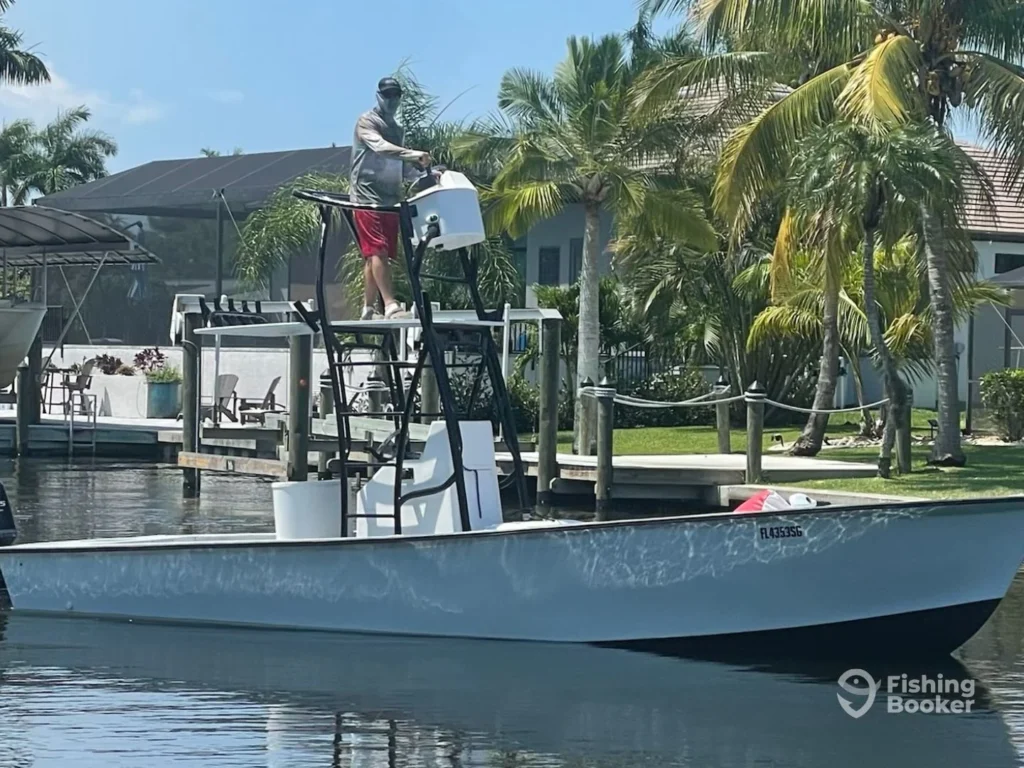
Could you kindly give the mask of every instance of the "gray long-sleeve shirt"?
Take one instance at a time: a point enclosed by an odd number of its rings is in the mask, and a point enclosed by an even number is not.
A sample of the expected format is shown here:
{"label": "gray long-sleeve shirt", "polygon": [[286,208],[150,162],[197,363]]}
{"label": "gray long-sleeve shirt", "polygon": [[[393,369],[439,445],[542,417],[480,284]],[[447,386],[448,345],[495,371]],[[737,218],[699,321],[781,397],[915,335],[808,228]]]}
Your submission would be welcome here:
{"label": "gray long-sleeve shirt", "polygon": [[404,131],[393,118],[387,117],[376,107],[362,114],[357,121],[354,133],[350,179],[350,197],[353,202],[387,205],[395,205],[402,200],[405,181],[417,176],[415,166],[403,164],[411,163],[419,156],[419,152],[403,147]]}

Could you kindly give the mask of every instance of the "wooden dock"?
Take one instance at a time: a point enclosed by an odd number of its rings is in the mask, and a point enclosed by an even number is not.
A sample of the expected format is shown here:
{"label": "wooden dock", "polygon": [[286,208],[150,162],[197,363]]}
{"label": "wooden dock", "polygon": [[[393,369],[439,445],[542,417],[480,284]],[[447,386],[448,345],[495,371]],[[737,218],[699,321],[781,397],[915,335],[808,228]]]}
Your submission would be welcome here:
{"label": "wooden dock", "polygon": [[[689,455],[646,455],[614,456],[613,463],[612,499],[695,500],[718,504],[722,488],[743,485],[746,459],[745,454],[693,454]],[[266,427],[207,427],[202,430],[203,452],[177,452],[179,466],[202,470],[261,476],[279,479],[286,477],[285,435],[281,424],[270,421]],[[818,479],[874,477],[877,469],[872,464],[768,454],[762,460],[766,483],[790,483]],[[593,495],[598,457],[557,454],[558,472],[551,489],[557,495]],[[310,472],[315,471],[320,451],[332,453],[336,450],[334,421],[314,419],[309,455]],[[390,423],[377,419],[352,418],[353,432],[365,436],[353,441],[356,451],[368,440],[381,441],[394,430]],[[499,442],[495,450],[499,471],[506,475],[511,471],[512,457]],[[521,453],[528,476],[536,477],[540,456],[532,450]],[[424,425],[411,425],[410,433],[414,446],[421,445],[429,428]],[[159,440],[180,449],[180,430],[160,432]]]}

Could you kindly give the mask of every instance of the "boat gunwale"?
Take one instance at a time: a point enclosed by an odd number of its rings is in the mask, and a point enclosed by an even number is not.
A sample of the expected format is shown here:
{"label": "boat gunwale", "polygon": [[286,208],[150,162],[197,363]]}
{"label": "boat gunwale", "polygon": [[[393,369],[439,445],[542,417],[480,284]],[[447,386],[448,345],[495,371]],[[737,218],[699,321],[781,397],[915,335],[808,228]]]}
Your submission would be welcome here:
{"label": "boat gunwale", "polygon": [[[153,535],[63,540],[0,546],[0,555],[62,554],[189,549],[276,547],[320,547],[328,545],[391,544],[448,540],[463,540],[470,537],[537,535],[578,532],[628,527],[643,527],[655,525],[743,521],[751,519],[787,519],[815,514],[826,516],[837,514],[872,514],[920,509],[928,515],[955,507],[1002,508],[1013,502],[1020,502],[1024,513],[1024,495],[881,503],[870,505],[833,505],[764,511],[756,510],[715,512],[651,518],[580,522],[563,525],[533,526],[501,530],[487,529],[464,532],[365,537],[340,537],[297,539],[272,539],[273,532],[255,531],[250,533],[218,534],[192,534],[190,536],[233,537],[229,539],[184,542],[179,540],[183,535],[167,534],[168,542],[156,541]],[[242,540],[243,536],[265,537],[261,539]]]}

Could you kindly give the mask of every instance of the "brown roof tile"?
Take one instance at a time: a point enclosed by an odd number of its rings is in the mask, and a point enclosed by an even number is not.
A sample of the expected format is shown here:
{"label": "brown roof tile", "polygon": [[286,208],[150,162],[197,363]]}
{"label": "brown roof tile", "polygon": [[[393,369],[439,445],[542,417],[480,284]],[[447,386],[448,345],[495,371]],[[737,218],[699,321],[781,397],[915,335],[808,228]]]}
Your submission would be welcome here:
{"label": "brown roof tile", "polygon": [[[981,168],[988,177],[993,187],[994,210],[987,210],[977,203],[968,205],[966,222],[968,230],[975,234],[992,236],[994,240],[1001,236],[1013,239],[1024,238],[1024,205],[1021,201],[1024,196],[1024,183],[1020,179],[1014,184],[1010,182],[1006,166],[995,153],[973,144],[960,142],[961,147]],[[976,185],[968,185],[968,191],[973,191],[977,197]]]}

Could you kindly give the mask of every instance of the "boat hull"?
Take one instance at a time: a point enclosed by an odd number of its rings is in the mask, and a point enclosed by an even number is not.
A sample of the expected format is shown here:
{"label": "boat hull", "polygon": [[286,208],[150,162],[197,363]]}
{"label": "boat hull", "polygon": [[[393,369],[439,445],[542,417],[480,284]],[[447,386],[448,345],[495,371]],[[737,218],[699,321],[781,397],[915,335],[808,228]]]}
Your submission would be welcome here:
{"label": "boat hull", "polygon": [[357,540],[276,541],[273,536],[156,537],[24,545],[0,549],[0,566],[15,610],[355,632],[587,643],[683,653],[722,655],[738,649],[834,652],[848,646],[859,653],[950,652],[974,634],[1005,594],[1024,553],[1024,499],[1005,499],[766,514],[732,514],[439,536]]}

